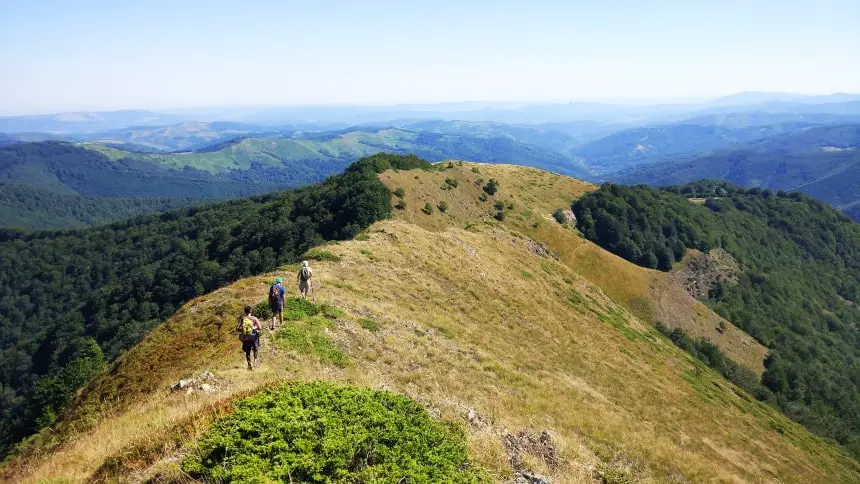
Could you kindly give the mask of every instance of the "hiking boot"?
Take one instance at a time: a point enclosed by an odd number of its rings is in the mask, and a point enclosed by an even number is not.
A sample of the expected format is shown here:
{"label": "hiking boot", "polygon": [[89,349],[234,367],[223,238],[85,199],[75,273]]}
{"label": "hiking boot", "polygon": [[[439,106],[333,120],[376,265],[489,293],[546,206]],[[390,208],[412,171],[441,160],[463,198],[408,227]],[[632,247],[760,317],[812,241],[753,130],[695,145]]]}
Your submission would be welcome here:
{"label": "hiking boot", "polygon": [[248,362],[248,364],[247,369],[253,371],[253,367],[251,363],[252,362]]}

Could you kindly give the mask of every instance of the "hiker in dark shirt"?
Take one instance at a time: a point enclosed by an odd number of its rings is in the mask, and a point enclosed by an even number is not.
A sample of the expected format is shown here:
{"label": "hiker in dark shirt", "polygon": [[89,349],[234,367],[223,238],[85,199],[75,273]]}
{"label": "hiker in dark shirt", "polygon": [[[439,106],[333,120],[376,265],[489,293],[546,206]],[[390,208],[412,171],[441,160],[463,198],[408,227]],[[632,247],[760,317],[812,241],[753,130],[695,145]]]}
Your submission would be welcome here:
{"label": "hiker in dark shirt", "polygon": [[252,310],[252,306],[245,306],[243,315],[238,318],[238,323],[236,329],[239,335],[239,338],[242,343],[242,348],[246,355],[248,370],[253,370],[251,355],[253,351],[253,362],[257,365],[260,339],[262,328],[262,324],[259,319],[251,315]]}
{"label": "hiker in dark shirt", "polygon": [[282,278],[278,276],[270,287],[269,292],[269,306],[272,312],[272,319],[270,325],[270,329],[274,331],[276,319],[279,321],[279,325],[283,326],[283,310],[285,293],[285,289],[282,284]]}

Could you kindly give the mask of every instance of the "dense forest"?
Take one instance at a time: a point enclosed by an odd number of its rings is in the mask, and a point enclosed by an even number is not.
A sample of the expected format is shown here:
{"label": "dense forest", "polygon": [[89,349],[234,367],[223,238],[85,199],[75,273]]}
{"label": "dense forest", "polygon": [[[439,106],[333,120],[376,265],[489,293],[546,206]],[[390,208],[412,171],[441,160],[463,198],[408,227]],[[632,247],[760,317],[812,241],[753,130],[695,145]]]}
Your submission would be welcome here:
{"label": "dense forest", "polygon": [[644,186],[624,186],[608,184],[576,201],[572,206],[579,228],[587,238],[622,257],[646,267],[669,270],[689,247],[706,251],[720,246],[737,259],[743,271],[737,282],[723,281],[711,290],[706,302],[717,312],[770,348],[761,382],[767,390],[757,392],[756,397],[776,404],[789,416],[819,434],[833,438],[848,447],[855,456],[860,456],[860,339],[857,328],[860,312],[860,226],[829,206],[802,194],[756,189],[746,190],[722,181],[704,181],[657,190]]}
{"label": "dense forest", "polygon": [[61,229],[84,228],[144,214],[160,212],[204,202],[205,199],[193,197],[159,198],[117,198],[87,197],[74,194],[56,193],[52,191],[40,190],[24,186],[0,184],[0,226],[5,227],[27,229]]}
{"label": "dense forest", "polygon": [[54,421],[72,394],[83,383],[187,301],[237,279],[296,261],[307,249],[324,241],[350,238],[377,220],[391,215],[390,194],[376,174],[390,167],[401,169],[428,168],[430,163],[416,157],[380,154],[357,161],[342,174],[333,176],[322,183],[290,191],[175,210],[158,215],[142,216],[103,227],[74,231],[23,232],[11,230],[0,230],[0,422],[0,436],[3,452],[23,437]]}

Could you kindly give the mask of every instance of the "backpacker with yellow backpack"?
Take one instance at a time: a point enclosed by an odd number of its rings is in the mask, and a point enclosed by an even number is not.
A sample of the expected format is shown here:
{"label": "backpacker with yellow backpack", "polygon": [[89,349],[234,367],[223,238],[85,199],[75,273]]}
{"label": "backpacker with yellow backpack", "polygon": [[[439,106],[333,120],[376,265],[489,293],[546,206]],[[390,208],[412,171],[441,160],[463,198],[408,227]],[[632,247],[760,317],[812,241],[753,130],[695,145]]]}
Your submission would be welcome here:
{"label": "backpacker with yellow backpack", "polygon": [[239,339],[244,342],[251,341],[255,340],[257,332],[256,328],[254,327],[254,323],[250,315],[244,315],[242,318],[241,323],[239,327]]}

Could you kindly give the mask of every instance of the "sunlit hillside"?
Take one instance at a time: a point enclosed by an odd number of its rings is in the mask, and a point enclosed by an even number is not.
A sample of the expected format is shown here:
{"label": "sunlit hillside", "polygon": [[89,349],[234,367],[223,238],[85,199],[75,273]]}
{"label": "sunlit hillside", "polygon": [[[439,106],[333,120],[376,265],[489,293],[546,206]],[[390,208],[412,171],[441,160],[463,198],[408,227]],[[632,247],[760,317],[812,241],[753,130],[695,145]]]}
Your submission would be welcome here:
{"label": "sunlit hillside", "polygon": [[[4,480],[30,482],[63,481],[188,481],[181,461],[215,419],[229,411],[231,401],[277,382],[321,380],[390,391],[411,397],[435,416],[464,428],[471,460],[496,482],[505,482],[525,471],[549,477],[554,482],[855,482],[860,479],[858,464],[770,407],[755,400],[660,335],[651,325],[659,321],[713,339],[726,354],[760,373],[766,349],[728,323],[718,333],[719,318],[673,283],[670,275],[640,268],[598,248],[550,215],[595,186],[531,168],[451,162],[450,169],[387,171],[380,178],[394,192],[395,219],[376,223],[353,240],[314,248],[309,254],[317,285],[314,306],[289,303],[287,328],[263,334],[261,368],[249,373],[232,328],[243,305],[264,302],[271,279],[281,274],[287,279],[290,296],[295,296],[296,265],[263,276],[247,278],[189,302],[87,387],[61,422],[37,436],[26,450],[2,469]],[[215,375],[206,385],[171,392],[174,383],[206,371]],[[493,196],[483,189],[491,179],[499,182]]]}

